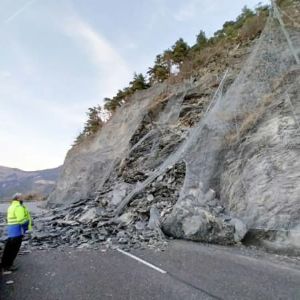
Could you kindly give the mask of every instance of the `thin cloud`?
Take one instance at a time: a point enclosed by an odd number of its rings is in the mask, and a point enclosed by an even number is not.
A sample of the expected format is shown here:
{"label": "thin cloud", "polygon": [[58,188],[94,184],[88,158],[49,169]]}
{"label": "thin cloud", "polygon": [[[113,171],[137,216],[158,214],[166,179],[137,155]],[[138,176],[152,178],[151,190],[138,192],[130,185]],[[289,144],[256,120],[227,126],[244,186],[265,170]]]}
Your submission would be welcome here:
{"label": "thin cloud", "polygon": [[0,71],[0,79],[4,79],[8,78],[12,76],[11,72],[7,71]]}
{"label": "thin cloud", "polygon": [[4,23],[8,23],[12,21],[14,19],[25,10],[35,2],[37,0],[31,0],[26,3],[19,9],[10,16],[5,20],[4,19]]}
{"label": "thin cloud", "polygon": [[199,15],[199,12],[204,13],[212,12],[218,4],[214,1],[206,0],[191,0],[187,2],[186,2],[180,7],[178,11],[173,14],[173,17],[176,21],[181,22],[189,21],[195,18]]}
{"label": "thin cloud", "polygon": [[159,22],[159,20],[163,20],[163,19],[167,18],[168,12],[168,8],[165,0],[152,0],[150,4],[154,7],[154,11],[150,17],[148,22],[146,23],[146,27],[148,30],[152,30]]}
{"label": "thin cloud", "polygon": [[127,84],[132,72],[126,62],[104,36],[95,31],[90,25],[78,18],[75,18],[66,24],[65,31],[70,36],[82,47],[87,54],[90,60],[98,70],[99,78],[99,85],[101,90],[101,94],[109,94],[109,96],[119,88]]}
{"label": "thin cloud", "polygon": [[[55,103],[46,99],[42,99],[29,91],[27,91],[25,86],[18,80],[11,77],[7,77],[0,81],[0,97],[1,101],[0,114],[0,120],[2,120],[2,125],[0,129],[0,136],[3,131],[3,124],[10,124],[10,122],[4,122],[3,120],[6,120],[6,116],[9,116],[7,120],[8,120],[14,115],[21,120],[24,114],[24,110],[28,109],[33,115],[51,115],[52,120],[54,120],[58,123],[62,124],[66,127],[72,128],[77,127],[81,127],[85,119],[85,112],[87,108],[87,103],[76,103],[71,106],[69,104]],[[14,111],[14,107],[19,107],[19,110]]]}
{"label": "thin cloud", "polygon": [[138,44],[134,42],[130,41],[132,42],[128,41],[130,42],[125,43],[125,47],[123,48],[128,49],[137,49],[138,48]]}
{"label": "thin cloud", "polygon": [[193,0],[192,2],[191,2],[187,4],[183,7],[177,12],[174,15],[174,19],[181,22],[189,20],[195,16],[195,4]]}

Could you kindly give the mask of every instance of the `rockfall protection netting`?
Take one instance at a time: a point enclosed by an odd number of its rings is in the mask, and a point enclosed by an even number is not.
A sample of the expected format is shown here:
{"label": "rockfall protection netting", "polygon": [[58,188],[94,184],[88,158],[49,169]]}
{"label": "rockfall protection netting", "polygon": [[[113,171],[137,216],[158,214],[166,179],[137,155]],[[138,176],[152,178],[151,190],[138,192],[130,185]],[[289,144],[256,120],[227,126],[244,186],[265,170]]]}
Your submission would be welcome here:
{"label": "rockfall protection netting", "polygon": [[[285,38],[281,33],[279,26],[272,17],[268,22],[255,49],[246,63],[242,71],[225,95],[219,96],[217,101],[210,111],[200,122],[198,126],[194,129],[186,143],[186,155],[183,154],[187,167],[187,174],[183,190],[180,197],[182,198],[189,193],[189,189],[196,186],[201,182],[200,191],[206,193],[211,186],[218,171],[219,164],[222,157],[221,153],[226,147],[224,137],[231,131],[236,128],[236,116],[256,111],[264,96],[272,93],[274,81],[281,78],[295,63],[287,45]],[[298,31],[294,32],[291,31],[291,36],[297,38],[297,46],[299,47],[300,40]]]}
{"label": "rockfall protection netting", "polygon": [[[229,168],[241,168],[241,172],[230,170],[223,173],[223,185],[221,194],[224,200],[229,202],[228,207],[232,216],[238,216],[247,225],[249,232],[249,238],[259,238],[272,240],[275,249],[300,247],[300,227],[299,223],[300,207],[299,197],[300,165],[299,158],[300,154],[299,147],[300,143],[299,120],[300,110],[299,101],[300,67],[299,63],[300,47],[300,33],[299,26],[294,26],[293,18],[278,8],[274,6],[273,16],[265,30],[259,50],[261,58],[255,58],[258,70],[263,64],[265,75],[253,86],[261,88],[252,97],[259,100],[255,110],[246,103],[245,107],[236,111],[236,119],[242,115],[255,116],[260,124],[248,135],[243,135],[243,124],[236,126],[236,137],[242,140],[235,153],[235,159],[237,163],[228,163]],[[282,19],[283,14],[292,22],[285,26]],[[265,50],[269,55],[269,64],[267,63]],[[229,201],[234,197],[241,201]],[[240,82],[236,81],[232,88]],[[271,242],[265,244],[271,247]],[[295,6],[295,11],[300,8]]]}
{"label": "rockfall protection netting", "polygon": [[[210,107],[196,127],[191,130],[187,138],[174,153],[167,158],[164,163],[149,176],[146,181],[139,184],[138,188],[129,194],[116,210],[116,215],[120,214],[135,194],[143,189],[157,177],[164,173],[168,167],[183,159],[186,164],[186,176],[180,196],[166,227],[168,232],[179,237],[186,237],[185,229],[194,228],[188,233],[192,239],[194,234],[198,235],[197,228],[201,230],[200,214],[204,214],[206,219],[210,218],[209,222],[215,222],[219,223],[213,234],[220,235],[222,240],[228,227],[229,235],[233,238],[231,226],[239,226],[235,222],[226,224],[227,215],[222,215],[220,220],[215,219],[206,209],[202,210],[208,202],[217,196],[213,190],[219,192],[219,185],[222,160],[227,149],[226,135],[235,130],[239,133],[241,124],[237,121],[237,117],[246,114],[255,114],[266,96],[272,94],[275,82],[280,80],[295,64],[295,57],[290,45],[299,52],[300,39],[298,29],[290,27],[284,30],[288,33],[290,42],[287,41],[286,37],[283,33],[282,28],[275,18],[270,17],[256,46],[239,75],[227,92],[223,96],[222,89],[222,81]],[[249,227],[259,226],[255,221],[246,218],[242,221]],[[198,221],[191,225],[186,219],[190,220],[193,215],[197,215]],[[287,225],[283,222],[278,222],[276,230]],[[270,224],[265,224],[264,230],[272,229]],[[210,237],[209,241],[218,241],[219,238]],[[289,224],[294,228],[299,224]],[[201,209],[196,214],[196,208]],[[280,193],[274,197],[281,197]],[[196,239],[201,237],[195,235]],[[277,220],[281,219],[277,215]],[[246,228],[241,230],[246,232]],[[178,223],[180,228],[177,228]]]}
{"label": "rockfall protection netting", "polygon": [[[249,184],[250,177],[241,170],[246,163],[242,161],[238,175],[230,173],[227,161],[229,152],[233,151],[226,138],[234,133],[241,142],[247,141],[247,137],[243,136],[243,118],[247,115],[256,114],[269,96],[274,94],[274,86],[290,73],[295,65],[295,54],[290,45],[299,54],[300,37],[298,27],[288,26],[285,30],[289,37],[290,43],[276,18],[270,17],[255,47],[240,73],[228,90],[224,91],[224,85],[231,72],[230,67],[219,80],[219,87],[197,125],[183,132],[181,137],[174,145],[174,151],[166,152],[163,158],[157,156],[157,166],[154,167],[155,155],[160,154],[160,144],[166,132],[178,134],[176,126],[178,122],[185,98],[198,85],[196,81],[191,80],[177,86],[170,87],[163,84],[136,94],[130,103],[123,106],[102,130],[94,140],[72,149],[66,160],[62,175],[56,190],[50,197],[50,203],[63,202],[70,206],[71,212],[60,223],[65,225],[83,215],[89,214],[97,220],[91,223],[95,224],[104,216],[96,226],[100,228],[121,218],[125,219],[131,217],[125,211],[133,200],[140,201],[139,196],[164,174],[183,161],[185,165],[185,176],[178,200],[169,214],[164,216],[162,227],[166,233],[176,237],[226,244],[241,240],[249,228],[289,230],[297,227],[298,223],[287,220],[284,214],[275,213],[277,221],[266,222],[257,219],[256,211],[261,210],[258,201],[248,202],[259,197]],[[151,170],[140,175],[140,179],[124,186],[115,182],[117,178],[116,167],[134,153],[139,152],[142,147],[152,158]],[[100,197],[112,189],[120,196],[112,207],[104,213],[96,213],[95,204],[91,204],[92,212],[79,208],[84,204],[86,199],[102,201]],[[299,135],[295,134],[295,125],[299,119],[299,94],[293,85],[288,93],[289,98],[288,103],[289,107],[296,107],[293,111],[289,108],[289,114],[293,117],[292,130],[293,139],[299,140]],[[149,112],[153,101],[164,94],[167,101],[158,117],[149,126],[141,127]],[[234,153],[238,160],[243,160],[244,151],[239,151]],[[294,200],[287,205],[295,205],[295,216],[300,213],[297,204]],[[273,195],[274,202],[279,201],[283,194],[279,192]],[[243,204],[235,203],[236,199],[247,199]],[[142,151],[137,161],[143,161]],[[226,182],[222,173],[229,174]],[[232,182],[233,174],[238,183]],[[279,209],[286,209],[283,203]],[[231,166],[234,171],[237,166]],[[293,193],[297,192],[293,186]],[[59,212],[61,218],[64,213]],[[223,184],[229,187],[224,189]],[[242,147],[247,148],[247,143]]]}

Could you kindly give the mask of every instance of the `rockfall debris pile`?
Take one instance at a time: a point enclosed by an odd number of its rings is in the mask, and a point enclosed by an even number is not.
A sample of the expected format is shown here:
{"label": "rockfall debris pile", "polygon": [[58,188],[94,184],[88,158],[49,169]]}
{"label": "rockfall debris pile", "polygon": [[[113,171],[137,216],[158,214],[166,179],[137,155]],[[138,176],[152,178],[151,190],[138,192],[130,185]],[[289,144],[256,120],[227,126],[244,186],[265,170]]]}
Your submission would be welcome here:
{"label": "rockfall debris pile", "polygon": [[[191,79],[176,83],[165,82],[134,94],[132,99],[118,110],[103,128],[92,139],[75,146],[68,153],[55,191],[50,195],[48,205],[53,209],[36,219],[35,231],[28,243],[33,247],[56,247],[67,244],[74,247],[106,247],[139,248],[148,246],[164,250],[168,237],[229,245],[240,242],[248,237],[260,238],[262,231],[272,245],[300,249],[300,237],[292,234],[299,226],[300,211],[299,192],[300,168],[300,134],[299,127],[300,105],[300,70],[282,29],[277,19],[270,16],[261,37],[244,45],[235,45],[225,50],[222,59],[217,58]],[[294,49],[300,49],[300,29],[289,25],[286,29]]]}
{"label": "rockfall debris pile", "polygon": [[[52,209],[40,215],[34,216],[34,231],[30,234],[30,238],[26,239],[24,243],[24,247],[43,249],[54,248],[67,245],[72,247],[81,248],[116,248],[116,247],[124,249],[134,248],[153,247],[157,249],[164,250],[167,242],[163,233],[160,228],[160,218],[170,212],[178,195],[178,191],[183,182],[185,171],[184,164],[178,164],[169,169],[165,175],[157,178],[147,190],[137,196],[131,204],[126,212],[113,220],[111,218],[114,208],[114,204],[119,201],[126,191],[126,185],[120,185],[118,191],[111,194],[111,206],[103,208],[110,202],[103,197],[97,201],[93,199],[86,199],[77,201],[66,207],[61,207]],[[1,215],[1,236],[4,236],[4,215]],[[3,247],[4,239],[0,241],[0,248]],[[102,193],[106,195],[112,191],[106,191]],[[169,199],[175,199],[170,202]],[[99,202],[102,203],[100,207]]]}
{"label": "rockfall debris pile", "polygon": [[[111,193],[108,197],[109,191],[104,192],[107,197],[97,201],[93,199],[87,200],[80,200],[72,204],[66,208],[56,208],[36,219],[35,231],[29,242],[31,246],[40,248],[57,247],[63,245],[67,245],[78,248],[89,247],[96,248],[101,247],[120,248],[124,249],[149,247],[164,250],[166,246],[166,240],[164,235],[160,228],[160,217],[165,214],[169,213],[174,204],[170,200],[177,193],[182,183],[184,176],[184,167],[182,164],[175,166],[168,171],[165,176],[159,177],[148,190],[138,195],[126,211],[118,217],[113,219],[111,217],[114,210],[114,204],[118,202],[124,194],[126,190],[126,185],[120,185],[117,192]],[[107,201],[109,196],[111,196],[111,202]],[[98,202],[102,202],[101,206]],[[108,203],[112,203],[110,207]]]}
{"label": "rockfall debris pile", "polygon": [[[71,179],[77,181],[79,177],[83,180],[90,179],[84,186],[80,182],[80,188],[72,187],[72,191],[68,189],[63,201],[57,201],[61,195],[59,186],[50,199],[49,204],[54,207],[47,215],[37,218],[36,223],[37,227],[30,241],[30,245],[38,248],[51,247],[56,247],[67,244],[76,247],[119,247],[124,249],[148,247],[164,250],[167,244],[167,240],[172,237],[172,233],[164,222],[171,213],[180,196],[186,174],[186,163],[182,160],[168,161],[172,154],[178,151],[191,132],[191,128],[200,121],[215,94],[227,66],[214,64],[209,74],[199,74],[199,78],[188,81],[180,85],[164,86],[156,91],[146,92],[148,97],[140,97],[152,101],[127,142],[129,150],[119,158],[114,159],[112,163],[107,164],[104,171],[102,165],[103,157],[95,159],[87,152],[84,158],[80,155],[84,144],[70,151],[75,157],[72,163],[68,162],[63,170],[69,175],[77,174],[78,178]],[[206,196],[207,201],[204,207],[203,214],[212,220],[207,220],[206,227],[202,235],[203,241],[230,244],[234,243],[237,231],[232,223],[232,219],[226,211],[225,207],[217,198],[216,192],[211,188]],[[224,83],[223,91],[236,78],[242,67],[243,62],[254,46],[255,40],[240,48],[234,49],[228,55],[232,68]],[[227,225],[227,230],[223,239],[220,234],[218,241],[213,238],[215,231],[223,231],[213,221],[213,216],[219,216]],[[192,218],[190,222],[186,222],[184,226],[191,239],[198,240],[192,236],[194,230],[198,231],[196,222]],[[86,163],[90,159],[96,161],[93,166],[93,172],[86,177],[87,168]],[[139,115],[144,110],[128,107],[133,112],[140,110]],[[118,127],[130,126],[128,116],[125,124]],[[81,168],[80,174],[75,173],[79,170],[71,170],[69,168]],[[165,164],[165,169],[159,175],[159,169]],[[85,194],[85,188],[90,185],[89,193]],[[102,152],[97,150],[91,155],[97,155]],[[64,179],[70,180],[70,176],[62,175]],[[101,167],[101,171],[96,170],[98,163]],[[108,149],[101,153],[111,153]],[[137,104],[143,107],[143,102]],[[127,198],[126,205],[122,205]],[[118,148],[122,147],[119,142]],[[95,181],[96,176],[100,178]],[[62,192],[67,191],[63,188]]]}

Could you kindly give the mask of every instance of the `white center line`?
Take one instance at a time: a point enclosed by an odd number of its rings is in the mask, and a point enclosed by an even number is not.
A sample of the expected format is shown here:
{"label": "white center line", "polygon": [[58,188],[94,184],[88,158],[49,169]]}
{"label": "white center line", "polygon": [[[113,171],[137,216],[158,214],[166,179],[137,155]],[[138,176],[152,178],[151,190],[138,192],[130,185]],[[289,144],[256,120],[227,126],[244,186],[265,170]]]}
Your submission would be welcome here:
{"label": "white center line", "polygon": [[118,248],[116,250],[121,253],[132,258],[133,259],[134,259],[146,265],[151,268],[152,268],[157,271],[163,274],[166,274],[167,272],[157,267],[150,263],[149,263],[146,261],[140,258],[125,251]]}

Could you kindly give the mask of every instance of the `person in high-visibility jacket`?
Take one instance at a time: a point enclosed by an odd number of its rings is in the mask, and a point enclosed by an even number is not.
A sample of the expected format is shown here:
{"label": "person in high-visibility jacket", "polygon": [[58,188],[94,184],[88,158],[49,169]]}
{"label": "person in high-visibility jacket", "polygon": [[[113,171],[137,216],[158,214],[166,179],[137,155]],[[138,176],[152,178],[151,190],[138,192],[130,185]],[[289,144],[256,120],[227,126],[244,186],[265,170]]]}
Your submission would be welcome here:
{"label": "person in high-visibility jacket", "polygon": [[18,193],[13,196],[13,199],[7,211],[7,225],[8,239],[7,239],[2,257],[2,261],[1,264],[4,271],[12,271],[17,269],[13,267],[13,263],[18,253],[21,246],[23,236],[26,232],[31,226],[31,218],[29,213],[27,209],[22,204],[20,200],[22,194]]}

